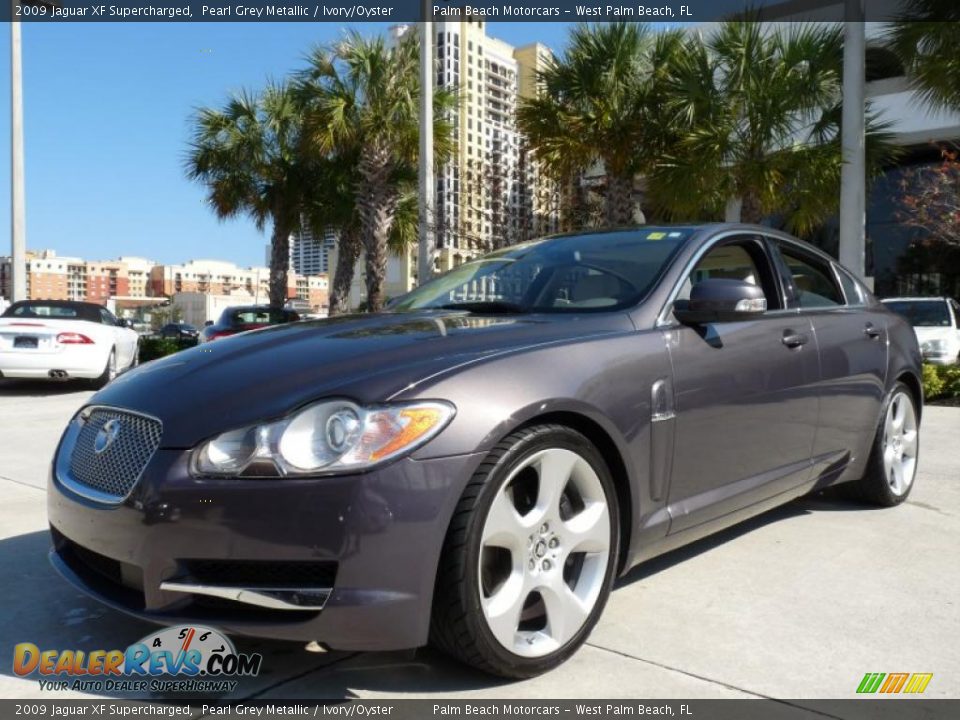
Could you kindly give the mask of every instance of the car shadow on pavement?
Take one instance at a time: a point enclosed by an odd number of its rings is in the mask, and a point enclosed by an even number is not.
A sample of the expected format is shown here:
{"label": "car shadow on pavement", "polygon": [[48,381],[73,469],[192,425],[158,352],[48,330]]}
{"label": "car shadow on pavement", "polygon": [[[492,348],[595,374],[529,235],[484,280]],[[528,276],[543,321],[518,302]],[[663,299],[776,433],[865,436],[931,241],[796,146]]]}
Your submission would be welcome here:
{"label": "car shadow on pavement", "polygon": [[647,578],[676,565],[709,551],[761,528],[790,518],[801,517],[812,513],[841,511],[850,512],[878,510],[875,506],[844,500],[831,488],[801,498],[748,519],[719,532],[646,561],[629,571],[617,581],[615,588],[623,587]]}
{"label": "car shadow on pavement", "polygon": [[92,388],[87,381],[81,380],[49,381],[4,379],[0,377],[0,396],[24,396],[31,397],[64,395],[82,392],[91,392]]}

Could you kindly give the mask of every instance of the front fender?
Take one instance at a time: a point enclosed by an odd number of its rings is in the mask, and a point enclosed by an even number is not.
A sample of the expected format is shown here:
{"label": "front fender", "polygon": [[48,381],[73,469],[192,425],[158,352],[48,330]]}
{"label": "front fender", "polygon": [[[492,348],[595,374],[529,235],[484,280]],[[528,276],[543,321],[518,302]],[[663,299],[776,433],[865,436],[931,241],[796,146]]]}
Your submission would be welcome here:
{"label": "front fender", "polygon": [[[535,422],[538,418],[565,414],[583,417],[605,433],[619,454],[629,492],[633,530],[645,527],[665,506],[667,493],[653,488],[651,465],[651,387],[656,380],[670,377],[669,357],[662,336],[658,331],[624,333],[555,346],[539,347],[482,361],[413,388],[401,398],[446,399],[457,407],[457,416],[440,435],[415,453],[415,460],[490,451],[501,439],[519,427]],[[658,523],[654,534],[667,530]]]}

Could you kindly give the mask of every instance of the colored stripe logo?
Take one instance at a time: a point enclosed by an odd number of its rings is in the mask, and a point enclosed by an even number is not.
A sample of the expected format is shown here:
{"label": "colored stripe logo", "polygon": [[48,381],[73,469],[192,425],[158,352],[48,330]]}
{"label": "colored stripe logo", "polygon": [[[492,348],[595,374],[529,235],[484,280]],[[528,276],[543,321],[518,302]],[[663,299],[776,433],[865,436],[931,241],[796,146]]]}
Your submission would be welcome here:
{"label": "colored stripe logo", "polygon": [[896,694],[900,693],[911,694],[923,693],[933,677],[932,673],[868,673],[864,675],[856,691],[859,694]]}

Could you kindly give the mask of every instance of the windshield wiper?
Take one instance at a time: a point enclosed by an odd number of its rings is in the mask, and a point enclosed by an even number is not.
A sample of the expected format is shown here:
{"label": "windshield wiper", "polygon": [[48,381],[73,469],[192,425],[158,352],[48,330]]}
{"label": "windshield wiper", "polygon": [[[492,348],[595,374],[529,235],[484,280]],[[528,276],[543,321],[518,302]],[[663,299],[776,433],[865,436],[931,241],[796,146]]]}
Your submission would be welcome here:
{"label": "windshield wiper", "polygon": [[529,312],[524,306],[514,303],[502,301],[476,301],[472,302],[451,303],[438,306],[438,309],[453,310],[459,310],[482,314],[516,314]]}

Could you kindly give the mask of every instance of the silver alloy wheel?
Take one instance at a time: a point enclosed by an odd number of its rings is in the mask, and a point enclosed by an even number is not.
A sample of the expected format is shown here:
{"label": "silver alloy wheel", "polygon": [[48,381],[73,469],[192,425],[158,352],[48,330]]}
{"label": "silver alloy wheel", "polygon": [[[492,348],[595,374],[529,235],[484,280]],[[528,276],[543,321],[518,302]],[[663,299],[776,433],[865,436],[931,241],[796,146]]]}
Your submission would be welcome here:
{"label": "silver alloy wheel", "polygon": [[601,594],[608,565],[611,541],[610,512],[601,480],[589,463],[574,451],[552,447],[532,455],[512,472],[497,492],[486,517],[482,533],[479,565],[482,610],[489,629],[504,648],[523,657],[541,657],[559,649],[583,627]]}
{"label": "silver alloy wheel", "polygon": [[108,381],[111,381],[116,378],[117,374],[117,364],[116,351],[112,350],[108,359],[108,364],[107,368],[108,376]]}
{"label": "silver alloy wheel", "polygon": [[905,494],[913,482],[916,470],[918,443],[918,431],[915,411],[912,399],[904,392],[900,391],[895,394],[888,406],[884,422],[883,459],[884,473],[891,490],[897,497]]}

